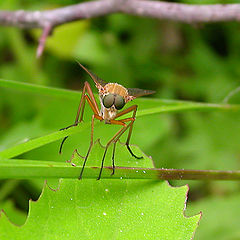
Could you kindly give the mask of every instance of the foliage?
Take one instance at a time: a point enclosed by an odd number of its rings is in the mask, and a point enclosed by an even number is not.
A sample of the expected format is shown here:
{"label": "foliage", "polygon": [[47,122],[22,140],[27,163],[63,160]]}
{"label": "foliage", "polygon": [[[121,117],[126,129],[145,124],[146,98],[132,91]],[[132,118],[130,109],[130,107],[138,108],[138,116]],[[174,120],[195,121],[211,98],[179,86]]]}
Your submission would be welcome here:
{"label": "foliage", "polygon": [[191,239],[197,225],[200,215],[189,218],[183,217],[184,201],[186,195],[187,187],[176,188],[172,188],[165,182],[160,182],[145,180],[123,180],[119,181],[113,180],[104,180],[96,182],[96,180],[84,180],[80,182],[77,180],[68,180],[64,179],[61,183],[58,190],[54,192],[46,186],[38,202],[30,202],[30,214],[25,225],[20,228],[12,225],[3,214],[1,219],[0,232],[1,239],[24,239],[28,238],[35,239],[97,239],[151,239],[155,238],[164,239]]}
{"label": "foliage", "polygon": [[[42,194],[37,202],[30,202],[29,211],[29,215],[25,224],[21,227],[14,226],[9,222],[3,213],[0,219],[0,239],[24,239],[28,238],[35,239],[84,239],[88,238],[95,239],[150,239],[154,238],[165,239],[191,239],[198,223],[201,214],[191,217],[186,217],[182,214],[185,209],[186,194],[188,190],[187,186],[176,188],[170,187],[167,182],[140,179],[136,180],[110,179],[98,181],[94,179],[85,179],[80,181],[75,179],[65,179],[60,181],[60,185],[54,191],[47,186],[45,186]],[[153,167],[150,157],[135,163],[143,167]],[[89,162],[93,162],[99,154],[99,151],[103,149],[97,145],[93,150]],[[118,155],[123,159],[127,159],[128,153],[122,149],[126,146],[122,146]],[[130,161],[127,161],[123,164],[132,166]],[[18,160],[20,165],[22,160]]]}
{"label": "foliage", "polygon": [[[229,92],[239,86],[240,73],[239,68],[239,27],[237,23],[222,23],[199,26],[192,26],[170,22],[139,18],[116,14],[110,16],[84,21],[75,34],[76,25],[71,27],[72,31],[67,33],[69,41],[63,42],[61,47],[54,47],[50,41],[40,62],[35,59],[36,35],[35,31],[24,31],[12,28],[0,28],[0,78],[55,87],[79,90],[88,78],[74,63],[75,57],[107,81],[117,82],[128,87],[136,87],[157,90],[156,98],[186,100],[210,103],[221,103]],[[137,118],[131,142],[139,146],[147,154],[152,156],[156,166],[171,168],[208,169],[239,170],[239,114],[235,112],[217,111],[219,112],[187,112],[172,114],[157,114]],[[77,92],[74,98],[68,91],[59,96],[30,91],[25,91],[0,87],[0,146],[1,150],[14,146],[27,140],[49,134],[73,122],[78,102]],[[185,182],[171,182],[177,186],[188,183],[190,187],[188,210],[191,216],[203,209],[202,223],[196,233],[196,239],[220,239],[239,238],[238,226],[237,203],[240,197],[236,192],[239,188],[239,184],[235,182]],[[1,204],[14,223],[22,224],[28,208],[28,199],[38,199],[42,186],[43,180],[16,181],[6,180],[1,182],[0,189]],[[83,155],[87,150],[90,130],[86,128],[79,134],[73,135],[66,143],[62,157],[58,155],[59,142],[54,142],[23,154],[19,158],[63,162],[71,156],[73,150],[77,147]],[[51,6],[48,1],[14,1],[1,1],[0,7],[7,9],[46,9],[69,3],[65,1],[54,1]],[[104,124],[98,124],[95,129],[96,139],[100,136],[103,145],[116,129],[109,125],[107,133]],[[230,103],[238,104],[240,95],[236,94],[230,99]],[[57,183],[49,179],[48,184],[56,187]],[[88,122],[90,114],[89,108],[84,121]],[[215,0],[203,3],[223,3]],[[18,211],[14,210],[10,201],[17,207]],[[139,99],[139,106],[146,101]],[[62,42],[56,37],[55,42]]]}

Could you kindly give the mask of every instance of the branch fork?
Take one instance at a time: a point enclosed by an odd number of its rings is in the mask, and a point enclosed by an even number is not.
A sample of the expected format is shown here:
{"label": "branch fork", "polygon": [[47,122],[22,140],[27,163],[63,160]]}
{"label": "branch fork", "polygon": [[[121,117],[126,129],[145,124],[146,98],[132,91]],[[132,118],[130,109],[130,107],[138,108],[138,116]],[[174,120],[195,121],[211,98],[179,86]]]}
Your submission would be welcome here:
{"label": "branch fork", "polygon": [[69,22],[103,16],[115,13],[121,13],[138,16],[154,18],[162,20],[172,20],[190,24],[218,22],[223,21],[240,21],[240,4],[223,4],[201,5],[197,5],[167,2],[146,0],[101,0],[97,1],[90,1],[51,10],[43,11],[26,11],[22,10],[14,11],[0,11],[0,25],[13,26],[23,28],[39,28],[44,29],[39,41],[39,45],[37,49],[37,58],[42,55],[46,40],[56,26],[64,24]]}

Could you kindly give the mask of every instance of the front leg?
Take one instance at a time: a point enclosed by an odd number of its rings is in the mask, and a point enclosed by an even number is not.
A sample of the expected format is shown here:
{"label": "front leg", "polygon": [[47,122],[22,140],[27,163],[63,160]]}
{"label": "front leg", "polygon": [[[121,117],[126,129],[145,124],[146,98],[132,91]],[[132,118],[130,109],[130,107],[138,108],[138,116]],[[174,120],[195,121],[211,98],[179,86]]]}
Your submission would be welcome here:
{"label": "front leg", "polygon": [[116,143],[115,140],[119,135],[123,135],[121,134],[126,131],[124,130],[128,128],[128,125],[127,125],[123,122],[116,120],[110,120],[110,122],[111,124],[122,125],[122,128],[111,138],[113,139],[110,139],[106,146],[103,157],[101,162],[101,166],[98,178],[97,179],[98,181],[101,177],[101,176],[104,164],[105,157],[108,149],[111,143],[114,142],[114,147],[112,161],[113,159],[113,170],[112,174],[114,174],[115,168],[114,159],[115,147]]}
{"label": "front leg", "polygon": [[[100,114],[99,109],[92,91],[90,86],[88,82],[85,82],[81,97],[81,99],[78,108],[74,124],[71,125],[65,128],[60,129],[60,130],[64,130],[74,126],[76,126],[83,120],[83,116],[84,112],[86,99],[87,99],[87,101],[95,115],[99,115]],[[62,148],[64,143],[68,137],[67,135],[62,141],[60,146],[59,153],[60,155],[62,152]],[[88,96],[86,93],[87,90]]]}
{"label": "front leg", "polygon": [[132,151],[129,145],[130,140],[132,132],[133,126],[133,122],[134,124],[137,108],[138,106],[136,105],[134,105],[130,107],[117,114],[116,117],[117,118],[126,114],[132,111],[133,111],[133,113],[132,118],[121,119],[122,122],[126,122],[131,121],[129,128],[129,131],[126,143],[127,148],[131,155],[137,159],[141,159],[143,158],[142,156],[140,157],[136,156]]}
{"label": "front leg", "polygon": [[87,154],[84,160],[80,174],[78,178],[80,181],[82,178],[83,173],[87,160],[93,145],[93,141],[94,125],[94,120],[95,118],[99,120],[104,120],[101,117],[95,114],[93,116],[92,114],[91,129],[91,138],[90,143]]}
{"label": "front leg", "polygon": [[[105,158],[108,148],[111,143],[114,143],[113,147],[112,160],[112,176],[115,172],[115,156],[116,144],[119,139],[128,129],[129,128],[131,128],[134,122],[135,118],[125,118],[127,119],[117,120],[110,120],[111,125],[112,124],[121,125],[123,126],[113,137],[107,144],[106,147],[102,160],[101,168],[100,171],[98,179],[98,181],[101,177],[103,167]],[[143,157],[138,157],[132,153],[132,152],[128,144],[127,147],[127,148],[131,154],[133,156],[139,159]],[[130,122],[127,126],[126,122]]]}

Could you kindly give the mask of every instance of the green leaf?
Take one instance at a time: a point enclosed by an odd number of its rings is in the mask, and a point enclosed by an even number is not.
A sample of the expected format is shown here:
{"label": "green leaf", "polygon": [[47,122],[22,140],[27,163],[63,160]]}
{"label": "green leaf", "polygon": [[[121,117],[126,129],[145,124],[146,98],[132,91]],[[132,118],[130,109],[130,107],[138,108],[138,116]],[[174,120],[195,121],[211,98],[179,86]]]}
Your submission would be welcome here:
{"label": "green leaf", "polygon": [[163,182],[147,180],[99,180],[101,181],[83,179],[82,181],[74,180],[62,180],[58,189],[54,191],[45,185],[41,198],[36,202],[30,202],[29,215],[25,225],[18,227],[14,226],[9,222],[3,213],[0,219],[0,239],[62,239],[175,239],[191,239],[198,224],[200,218],[200,214],[193,217],[184,217],[184,211],[187,191],[188,187],[173,188],[169,186],[167,182]]}
{"label": "green leaf", "polygon": [[84,129],[91,126],[90,125],[89,123],[82,123],[82,124],[76,127],[70,128],[66,130],[62,131],[55,132],[51,134],[45,135],[45,136],[30,140],[21,144],[14,146],[0,152],[0,159],[6,158],[10,158],[14,157],[31,150],[60,139],[73,134],[76,133],[80,132]]}
{"label": "green leaf", "polygon": [[[191,239],[196,229],[200,218],[200,214],[193,217],[184,217],[185,204],[188,187],[173,188],[166,182],[143,179],[139,180],[127,180],[121,179],[102,179],[98,181],[94,179],[72,180],[65,179],[60,181],[59,187],[54,191],[47,186],[45,186],[42,194],[37,202],[30,201],[29,214],[26,223],[21,227],[13,226],[7,219],[6,215],[2,214],[0,221],[0,239],[26,239],[31,237],[31,239],[143,239]],[[116,163],[120,162],[126,166],[153,167],[152,160],[144,155],[137,147],[133,147],[134,154],[140,154],[144,156],[142,160],[131,159],[125,145],[119,144],[117,145]],[[99,158],[103,153],[103,149],[100,144],[95,144],[93,149],[89,157],[88,165],[100,165]],[[72,160],[75,164],[82,164],[82,159],[76,155]],[[36,161],[37,167],[39,172],[44,172],[44,164],[38,165],[40,161]],[[50,164],[55,164],[55,166],[66,165],[66,163],[53,163],[48,162],[48,168],[54,168]],[[18,162],[21,164],[25,160],[6,160],[14,165]],[[79,174],[79,169],[68,164],[68,168]],[[106,160],[106,165],[111,165],[111,159],[109,156]],[[110,175],[109,169],[106,169],[105,174]],[[88,176],[88,172],[84,172],[84,177]],[[34,160],[29,164],[34,166]],[[142,172],[141,176],[147,174]]]}
{"label": "green leaf", "polygon": [[[219,104],[205,103],[186,101],[173,100],[159,99],[143,98],[139,98],[134,100],[134,104],[142,104],[144,105],[143,109],[138,110],[137,115],[138,116],[160,113],[173,112],[191,110],[199,110],[208,111],[217,110],[236,111],[240,111],[240,105],[228,104]],[[79,91],[68,90],[57,88],[48,87],[39,85],[19,82],[15,81],[0,79],[0,87],[9,88],[35,93],[63,98],[67,99],[71,99],[79,101],[80,93]]]}
{"label": "green leaf", "polygon": [[[137,112],[137,117],[153,114],[165,113],[172,112],[179,112],[191,110],[200,111],[198,110],[207,111],[214,111],[218,110],[231,111],[240,111],[240,105],[214,104],[191,102],[170,100],[139,98],[132,103],[139,104],[139,108]],[[60,139],[66,136],[81,132],[85,128],[89,127],[89,123],[82,123],[77,127],[72,128],[59,132],[57,132],[31,140],[4,150],[0,154],[0,159],[8,158],[12,158],[31,150],[47,144]],[[78,102],[80,97],[80,93],[76,91],[72,91],[61,89],[46,87],[37,85],[4,80],[0,79],[0,87],[11,88],[42,94],[68,99],[76,100]]]}

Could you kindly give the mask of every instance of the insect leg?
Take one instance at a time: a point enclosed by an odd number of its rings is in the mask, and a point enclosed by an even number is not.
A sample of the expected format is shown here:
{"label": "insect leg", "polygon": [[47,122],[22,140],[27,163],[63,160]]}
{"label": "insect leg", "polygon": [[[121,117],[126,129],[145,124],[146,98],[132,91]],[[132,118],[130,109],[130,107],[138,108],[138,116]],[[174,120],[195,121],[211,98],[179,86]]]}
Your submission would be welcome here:
{"label": "insect leg", "polygon": [[132,118],[121,119],[122,122],[125,122],[131,120],[129,119],[133,119],[130,121],[133,121],[129,124],[130,126],[128,136],[126,143],[127,148],[131,155],[136,158],[139,159],[143,158],[144,157],[139,157],[134,154],[131,149],[129,145],[130,140],[132,132],[133,126],[133,122],[134,124],[137,109],[137,105],[134,105],[130,107],[117,114],[116,117],[117,118],[130,112],[133,111],[133,113]]}
{"label": "insect leg", "polygon": [[[111,125],[112,124],[120,125],[124,126],[115,134],[111,140],[110,139],[106,146],[102,160],[101,168],[97,179],[98,181],[101,177],[102,172],[104,164],[105,157],[109,146],[113,141],[114,143],[113,150],[112,161],[113,165],[113,169],[112,176],[115,172],[115,155],[116,143],[118,140],[127,129],[133,125],[135,118],[125,118],[127,119],[119,120],[110,120]],[[127,126],[125,123],[126,122],[128,122],[131,121]],[[135,156],[134,153],[133,156]],[[130,150],[131,152],[131,149]]]}
{"label": "insect leg", "polygon": [[[111,138],[113,139],[110,139],[106,146],[102,160],[101,165],[101,166],[98,178],[97,179],[98,181],[101,177],[101,176],[104,164],[105,157],[107,152],[108,148],[113,141],[114,143],[115,138],[118,137],[119,133],[120,135],[123,130],[124,132],[124,129],[128,127],[126,124],[120,121],[114,120],[110,120],[110,123],[124,126]],[[112,168],[115,169],[115,166]],[[113,162],[114,164],[114,159]]]}
{"label": "insect leg", "polygon": [[88,157],[90,152],[93,144],[93,135],[94,125],[94,121],[95,115],[92,115],[91,128],[91,138],[90,143],[87,154],[84,160],[80,174],[78,178],[80,181],[82,178],[83,173]]}
{"label": "insect leg", "polygon": [[117,135],[113,141],[114,143],[113,149],[112,160],[112,164],[113,170],[111,175],[113,175],[115,172],[115,154],[116,144],[119,139],[122,135],[130,126],[133,122],[133,120],[129,118],[130,119],[125,119],[122,121],[132,121],[132,122],[122,129],[122,130],[118,135],[118,137]]}
{"label": "insect leg", "polygon": [[90,143],[87,154],[84,160],[84,161],[80,174],[78,178],[79,180],[82,179],[83,172],[89,155],[93,144],[93,140],[94,124],[94,120],[95,118],[99,120],[103,120],[102,117],[99,116],[96,110],[94,112],[93,108],[94,109],[93,103],[92,103],[90,98],[86,95],[85,96],[85,97],[87,100],[90,106],[91,107],[95,114],[93,116],[92,114],[91,130],[91,138]]}
{"label": "insect leg", "polygon": [[[90,102],[88,101],[89,104],[94,113],[95,114],[99,115],[99,109],[92,91],[90,86],[88,82],[86,82],[85,81],[84,86],[82,93],[80,102],[78,108],[74,124],[71,125],[65,128],[60,129],[60,130],[64,130],[74,126],[76,126],[82,121],[83,117],[83,115],[85,107],[85,102],[86,96],[89,98]],[[68,137],[67,135],[62,141],[60,146],[59,153],[60,155],[62,152],[62,148],[64,143]],[[90,98],[85,94],[86,90],[90,97]],[[80,116],[80,120],[79,121],[79,116]],[[90,103],[91,101],[91,105]],[[81,117],[80,115],[81,114]]]}
{"label": "insect leg", "polygon": [[115,153],[116,145],[117,141],[114,141],[113,149],[112,160],[112,174],[110,175],[114,175],[115,171]]}
{"label": "insect leg", "polygon": [[129,145],[129,142],[131,137],[133,125],[134,121],[133,121],[129,124],[130,126],[128,136],[126,143],[127,148],[131,155],[137,159],[142,159],[143,157],[142,156],[140,157],[136,156],[132,151]]}

